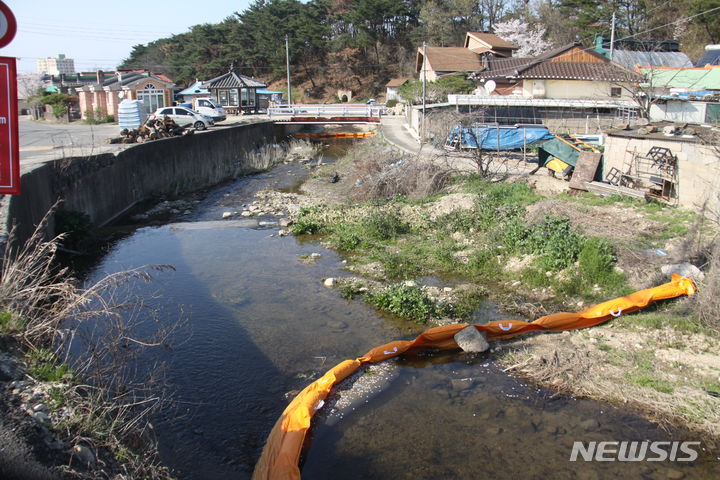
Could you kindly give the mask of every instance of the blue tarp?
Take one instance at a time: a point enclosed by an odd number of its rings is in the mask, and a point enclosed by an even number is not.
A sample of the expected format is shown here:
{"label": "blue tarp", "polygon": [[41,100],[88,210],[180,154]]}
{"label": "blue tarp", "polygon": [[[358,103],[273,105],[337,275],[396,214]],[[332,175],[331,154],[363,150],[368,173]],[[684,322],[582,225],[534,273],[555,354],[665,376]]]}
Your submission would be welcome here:
{"label": "blue tarp", "polygon": [[480,126],[469,128],[462,128],[459,124],[452,128],[448,138],[448,143],[454,143],[462,130],[461,148],[480,148],[484,150],[511,150],[516,149],[542,141],[554,138],[547,128],[541,126],[513,127]]}

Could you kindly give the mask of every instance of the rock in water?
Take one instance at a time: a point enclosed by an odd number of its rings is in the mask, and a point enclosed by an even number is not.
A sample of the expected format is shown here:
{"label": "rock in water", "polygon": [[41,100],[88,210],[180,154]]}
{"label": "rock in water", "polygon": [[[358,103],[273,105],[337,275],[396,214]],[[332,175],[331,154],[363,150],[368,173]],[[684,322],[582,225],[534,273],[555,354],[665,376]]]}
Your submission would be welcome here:
{"label": "rock in water", "polygon": [[463,351],[477,353],[487,351],[489,348],[489,344],[486,339],[486,334],[477,330],[474,326],[469,326],[457,333],[454,337],[455,340],[458,345]]}

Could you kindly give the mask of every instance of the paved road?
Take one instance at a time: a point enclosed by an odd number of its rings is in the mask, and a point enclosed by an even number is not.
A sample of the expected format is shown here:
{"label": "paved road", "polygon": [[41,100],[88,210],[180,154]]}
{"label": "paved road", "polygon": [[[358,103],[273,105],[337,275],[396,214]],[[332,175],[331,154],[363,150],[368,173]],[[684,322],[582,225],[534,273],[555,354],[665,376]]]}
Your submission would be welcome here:
{"label": "paved road", "polygon": [[89,125],[79,122],[67,124],[57,124],[40,121],[33,121],[29,116],[22,116],[19,122],[20,150],[21,170],[26,171],[32,168],[37,164],[55,158],[83,155],[90,155],[110,151],[116,151],[122,148],[121,146],[103,144],[105,138],[119,135],[118,126],[113,124]]}

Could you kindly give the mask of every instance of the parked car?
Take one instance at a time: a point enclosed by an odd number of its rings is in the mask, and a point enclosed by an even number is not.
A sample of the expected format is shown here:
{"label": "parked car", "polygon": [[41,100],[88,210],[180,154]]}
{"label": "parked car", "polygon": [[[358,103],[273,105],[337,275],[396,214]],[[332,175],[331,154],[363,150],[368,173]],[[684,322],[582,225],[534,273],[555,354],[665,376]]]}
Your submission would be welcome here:
{"label": "parked car", "polygon": [[174,107],[163,107],[156,110],[150,117],[150,118],[162,120],[166,116],[172,119],[177,124],[182,127],[191,126],[197,130],[203,130],[215,124],[211,118],[185,107],[176,106]]}
{"label": "parked car", "polygon": [[214,122],[218,122],[226,120],[226,113],[224,109],[215,99],[208,97],[204,97],[202,98],[193,98],[191,102],[181,103],[180,106],[186,107],[209,117],[213,119]]}

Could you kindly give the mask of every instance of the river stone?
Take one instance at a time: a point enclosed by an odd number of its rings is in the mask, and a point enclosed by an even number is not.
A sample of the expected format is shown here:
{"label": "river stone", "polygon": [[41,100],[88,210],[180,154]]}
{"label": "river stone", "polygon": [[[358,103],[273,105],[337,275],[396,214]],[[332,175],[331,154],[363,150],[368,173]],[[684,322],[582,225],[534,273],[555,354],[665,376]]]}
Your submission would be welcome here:
{"label": "river stone", "polygon": [[227,211],[222,213],[222,218],[224,219],[232,217],[232,212]]}
{"label": "river stone", "polygon": [[331,277],[330,278],[326,278],[324,281],[324,286],[329,287],[333,287],[335,286],[337,282],[335,278]]}
{"label": "river stone", "polygon": [[665,265],[661,267],[661,272],[666,275],[670,275],[676,273],[684,277],[690,278],[696,281],[702,281],[705,277],[704,273],[696,266],[687,262],[677,264]]}
{"label": "river stone", "polygon": [[461,378],[457,379],[452,379],[451,382],[452,388],[456,391],[462,391],[470,389],[474,384],[474,380],[471,378]]}
{"label": "river stone", "polygon": [[93,464],[95,461],[95,457],[91,450],[87,447],[83,445],[79,444],[73,447],[72,451],[73,455],[81,461],[87,464]]}
{"label": "river stone", "polygon": [[48,414],[42,411],[35,411],[32,415],[32,416],[36,421],[41,422],[49,421],[49,417]]}
{"label": "river stone", "polygon": [[487,351],[489,348],[489,344],[486,339],[486,334],[477,330],[474,326],[469,326],[456,334],[454,338],[459,347],[464,351],[477,353]]}

